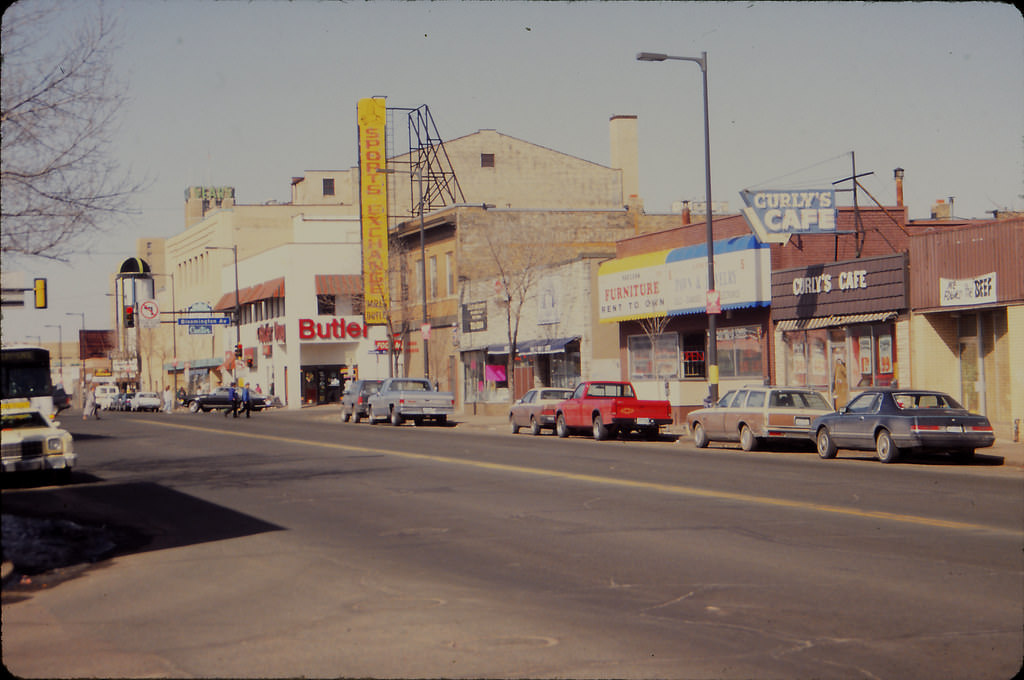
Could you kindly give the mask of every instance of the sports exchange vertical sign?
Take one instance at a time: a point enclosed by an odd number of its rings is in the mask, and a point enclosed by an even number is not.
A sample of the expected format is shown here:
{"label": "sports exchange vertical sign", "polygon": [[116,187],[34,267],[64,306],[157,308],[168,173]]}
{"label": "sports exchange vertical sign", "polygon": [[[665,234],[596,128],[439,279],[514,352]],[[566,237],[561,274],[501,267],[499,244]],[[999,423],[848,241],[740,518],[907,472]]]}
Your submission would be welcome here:
{"label": "sports exchange vertical sign", "polygon": [[357,110],[359,138],[360,176],[360,192],[364,294],[364,320],[367,325],[386,324],[389,301],[387,202],[387,175],[378,171],[386,168],[385,126],[386,122],[386,100],[382,98],[366,98],[359,100]]}

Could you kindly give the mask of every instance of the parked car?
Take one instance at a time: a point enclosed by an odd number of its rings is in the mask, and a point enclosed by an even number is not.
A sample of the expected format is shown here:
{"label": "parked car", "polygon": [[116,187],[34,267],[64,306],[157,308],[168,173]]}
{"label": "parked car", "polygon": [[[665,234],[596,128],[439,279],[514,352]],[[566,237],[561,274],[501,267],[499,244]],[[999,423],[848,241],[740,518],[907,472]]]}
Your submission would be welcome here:
{"label": "parked car", "polygon": [[439,424],[446,423],[448,415],[454,412],[454,395],[450,392],[438,392],[429,380],[420,378],[390,378],[383,381],[378,391],[369,397],[368,410],[368,419],[371,424],[381,420],[389,420],[394,425],[400,425],[407,419],[412,419],[416,425],[422,425],[427,418]]}
{"label": "parked car", "polygon": [[135,393],[118,392],[111,400],[111,404],[108,410],[119,411],[126,411],[130,409],[131,400]]}
{"label": "parked car", "polygon": [[572,390],[556,388],[538,388],[529,390],[525,395],[510,408],[509,421],[512,434],[516,434],[521,427],[529,427],[533,435],[538,435],[545,429],[554,430],[555,426],[557,404],[572,396]]}
{"label": "parked car", "polygon": [[626,382],[591,381],[579,383],[569,399],[556,406],[556,434],[560,437],[568,437],[573,431],[586,429],[591,431],[595,440],[615,438],[620,432],[625,433],[635,430],[652,439],[659,435],[661,426],[672,422],[670,403],[666,400],[641,400],[637,398],[633,384]]}
{"label": "parked car", "polygon": [[132,411],[159,411],[162,406],[162,401],[159,395],[153,392],[138,392],[131,397],[128,408]]}
{"label": "parked car", "polygon": [[752,451],[764,442],[789,440],[805,446],[812,421],[817,417],[832,412],[833,408],[822,394],[810,388],[775,386],[753,386],[727,392],[715,405],[691,412],[687,416],[687,424],[697,447],[704,448],[712,441],[739,442],[743,450]]}
{"label": "parked car", "polygon": [[0,417],[0,426],[3,432],[2,457],[2,469],[4,473],[20,471],[59,470],[68,475],[78,459],[73,450],[73,440],[69,432],[58,427],[38,411],[30,408],[5,408]]}
{"label": "parked car", "polygon": [[[229,409],[232,405],[228,387],[221,387],[208,394],[193,395],[189,397],[188,406],[189,410],[194,413],[201,411],[206,412],[221,409]],[[269,406],[267,399],[262,395],[250,392],[251,405],[252,411],[259,411]],[[239,400],[241,396],[241,389],[236,389],[236,395]]]}
{"label": "parked car", "polygon": [[368,409],[369,397],[378,391],[383,380],[355,380],[348,385],[341,398],[341,416],[342,422],[348,422],[350,418],[356,423],[368,415]]}
{"label": "parked car", "polygon": [[873,450],[882,463],[894,463],[903,451],[930,451],[947,452],[956,460],[965,462],[974,457],[975,449],[991,446],[995,439],[991,423],[985,416],[971,413],[946,393],[934,391],[891,388],[870,390],[860,393],[839,411],[819,417],[812,422],[810,436],[815,442],[820,457],[830,459],[836,457],[838,449]]}

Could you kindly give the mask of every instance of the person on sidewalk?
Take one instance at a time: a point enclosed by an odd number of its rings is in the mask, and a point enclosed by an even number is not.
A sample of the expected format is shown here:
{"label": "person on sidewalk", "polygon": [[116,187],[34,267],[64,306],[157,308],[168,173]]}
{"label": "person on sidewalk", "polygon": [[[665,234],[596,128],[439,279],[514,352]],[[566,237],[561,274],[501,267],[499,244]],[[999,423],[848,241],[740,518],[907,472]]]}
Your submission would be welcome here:
{"label": "person on sidewalk", "polygon": [[163,395],[164,411],[167,413],[172,413],[174,406],[174,395],[171,390],[170,386],[165,386],[164,394]]}
{"label": "person on sidewalk", "polygon": [[248,383],[245,383],[242,388],[241,395],[242,408],[243,408],[246,418],[249,418],[252,408],[251,396]]}

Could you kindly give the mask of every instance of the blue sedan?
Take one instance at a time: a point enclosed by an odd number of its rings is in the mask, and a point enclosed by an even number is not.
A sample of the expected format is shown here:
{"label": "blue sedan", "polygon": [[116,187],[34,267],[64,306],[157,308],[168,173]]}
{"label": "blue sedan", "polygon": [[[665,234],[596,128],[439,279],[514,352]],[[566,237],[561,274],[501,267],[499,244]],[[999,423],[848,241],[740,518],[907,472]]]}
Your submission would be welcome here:
{"label": "blue sedan", "polygon": [[826,459],[834,458],[839,448],[859,450],[874,450],[882,463],[894,463],[903,451],[945,451],[961,462],[970,461],[977,448],[988,447],[994,443],[993,427],[985,416],[969,412],[950,396],[941,392],[922,390],[887,388],[863,391],[837,412],[818,417],[811,424],[809,435],[815,442],[820,457]]}

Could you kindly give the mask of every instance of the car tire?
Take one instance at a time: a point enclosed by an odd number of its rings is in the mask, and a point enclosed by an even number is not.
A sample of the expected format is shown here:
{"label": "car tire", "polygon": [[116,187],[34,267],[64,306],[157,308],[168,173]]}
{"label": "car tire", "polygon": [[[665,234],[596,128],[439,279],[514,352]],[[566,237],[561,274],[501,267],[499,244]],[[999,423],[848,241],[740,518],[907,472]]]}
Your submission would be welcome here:
{"label": "car tire", "polygon": [[345,423],[349,422],[351,415],[351,414],[343,409],[341,413],[341,420],[344,424]]}
{"label": "car tire", "polygon": [[193,401],[188,403],[188,409],[191,413],[195,413],[199,411],[199,406],[197,402]]}
{"label": "car tire", "polygon": [[369,424],[373,425],[377,422],[374,416],[373,408],[368,406],[367,413],[367,419]]}
{"label": "car tire", "polygon": [[352,415],[352,422],[357,424],[361,421],[362,415],[359,411],[353,410]]}
{"label": "car tire", "polygon": [[530,430],[532,435],[536,436],[540,435],[542,431],[541,427],[535,418],[531,417],[530,424]]}
{"label": "car tire", "polygon": [[899,450],[894,443],[890,434],[886,429],[881,429],[876,437],[876,454],[878,458],[882,463],[889,464],[894,463],[899,457]]}
{"label": "car tire", "polygon": [[757,447],[757,438],[755,437],[753,432],[748,425],[744,424],[741,428],[740,433],[740,441],[741,447],[745,452],[754,451]]}
{"label": "car tire", "polygon": [[398,411],[392,407],[390,415],[390,421],[393,426],[401,426],[403,423],[403,419],[399,411]]}
{"label": "car tire", "polygon": [[694,445],[698,448],[707,448],[709,441],[706,431],[700,422],[695,422],[693,428],[693,435]]}
{"label": "car tire", "polygon": [[598,441],[608,440],[610,436],[610,429],[603,424],[600,414],[596,414],[593,419],[593,438]]}
{"label": "car tire", "polygon": [[824,426],[818,430],[816,437],[816,446],[819,456],[823,459],[832,459],[836,457],[838,449],[830,435],[829,431]]}
{"label": "car tire", "polygon": [[520,427],[516,425],[514,420],[514,416],[510,414],[509,419],[509,428],[512,435],[518,434]]}
{"label": "car tire", "polygon": [[566,438],[570,435],[570,431],[565,421],[564,415],[560,413],[557,415],[556,422],[556,433],[559,438]]}

